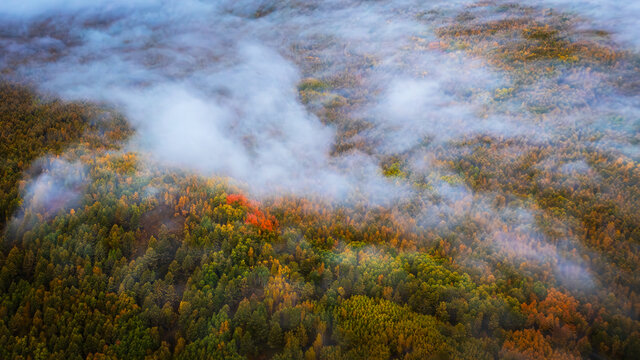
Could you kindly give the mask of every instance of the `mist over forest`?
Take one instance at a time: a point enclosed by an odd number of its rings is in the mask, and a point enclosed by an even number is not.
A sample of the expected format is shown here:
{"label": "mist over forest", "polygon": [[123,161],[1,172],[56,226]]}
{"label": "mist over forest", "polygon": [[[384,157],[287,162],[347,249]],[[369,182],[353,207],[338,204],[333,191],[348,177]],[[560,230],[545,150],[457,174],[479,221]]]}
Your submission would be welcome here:
{"label": "mist over forest", "polygon": [[246,0],[71,0],[4,0],[0,8],[0,359],[637,359],[640,355],[640,154],[640,3],[607,1],[399,0],[254,1]]}

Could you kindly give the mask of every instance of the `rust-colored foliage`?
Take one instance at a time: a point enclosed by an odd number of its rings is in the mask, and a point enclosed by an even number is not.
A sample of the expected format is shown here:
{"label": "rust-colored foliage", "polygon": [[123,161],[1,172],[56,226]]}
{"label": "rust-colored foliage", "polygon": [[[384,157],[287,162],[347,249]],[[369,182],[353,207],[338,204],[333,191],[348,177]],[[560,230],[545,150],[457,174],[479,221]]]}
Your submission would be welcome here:
{"label": "rust-colored foliage", "polygon": [[248,208],[245,219],[245,223],[253,225],[264,231],[274,231],[277,227],[275,218],[259,209],[260,204],[257,202],[248,200],[243,194],[229,194],[226,199],[227,205],[237,205]]}

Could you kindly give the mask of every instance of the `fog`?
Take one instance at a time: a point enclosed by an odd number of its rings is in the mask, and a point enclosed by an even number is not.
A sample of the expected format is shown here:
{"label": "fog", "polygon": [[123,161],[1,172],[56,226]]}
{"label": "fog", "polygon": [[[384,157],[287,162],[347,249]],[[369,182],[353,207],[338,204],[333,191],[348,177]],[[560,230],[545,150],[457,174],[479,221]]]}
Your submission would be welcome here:
{"label": "fog", "polygon": [[[388,2],[330,1],[319,2],[191,1],[140,1],[129,2],[31,1],[2,3],[0,10],[6,20],[0,45],[9,52],[2,62],[10,76],[35,82],[43,89],[70,99],[85,99],[117,104],[138,131],[133,143],[142,152],[173,165],[240,179],[258,193],[269,193],[275,187],[301,193],[330,189],[329,194],[339,197],[359,185],[350,172],[368,171],[378,163],[377,155],[407,151],[428,139],[441,143],[474,134],[541,137],[555,135],[555,129],[542,128],[496,112],[487,114],[484,109],[497,89],[510,86],[511,80],[481,61],[455,53],[448,54],[428,45],[438,40],[432,30],[444,19],[471,7],[472,1],[438,1],[425,4],[415,1]],[[306,76],[331,79],[339,83],[337,94],[359,101],[347,115],[372,124],[369,130],[361,135],[375,148],[372,154],[353,152],[345,156],[364,156],[362,169],[344,169],[342,160],[330,155],[337,134],[332,124],[325,124],[298,99],[297,85]],[[605,20],[611,10],[622,16],[625,11],[594,1],[579,9],[590,15],[589,8],[607,8],[598,20]],[[540,92],[533,87],[522,96],[533,102]],[[424,13],[437,14],[432,23],[422,21]],[[366,178],[379,176],[375,171]]]}
{"label": "fog", "polygon": [[41,213],[51,217],[61,210],[67,210],[78,204],[85,188],[87,177],[86,167],[77,161],[70,162],[64,159],[58,158],[43,158],[35,161],[30,170],[34,175],[25,183],[22,193],[23,197],[23,209],[36,213]]}
{"label": "fog", "polygon": [[[297,87],[303,77],[311,74],[305,64],[295,61],[303,50],[291,51],[292,46],[307,47],[318,41],[323,48],[314,55],[335,58],[328,67],[312,74],[318,76],[351,71],[367,54],[381,67],[359,74],[370,92],[385,91],[386,99],[373,96],[366,101],[380,102],[380,113],[392,116],[370,120],[382,124],[370,137],[383,139],[378,149],[399,149],[397,143],[415,124],[420,126],[415,139],[402,140],[410,145],[435,129],[429,123],[421,124],[425,115],[439,114],[431,122],[446,129],[447,115],[470,117],[468,108],[450,106],[451,100],[439,93],[441,79],[455,63],[433,54],[401,59],[414,34],[432,37],[425,26],[415,21],[414,14],[425,9],[412,2],[395,3],[323,2],[312,4],[285,1],[269,5],[259,2],[138,2],[96,2],[89,5],[82,2],[29,2],[1,6],[0,13],[9,19],[3,29],[2,46],[10,52],[4,59],[5,71],[15,78],[35,82],[40,88],[71,100],[82,99],[112,103],[122,110],[138,131],[132,142],[137,150],[169,164],[241,180],[255,193],[270,193],[275,189],[340,197],[353,190],[366,188],[372,183],[382,186],[386,181],[376,169],[376,155],[354,151],[337,158],[330,155],[336,134],[333,126],[324,124],[299,101]],[[428,103],[417,104],[410,119],[402,119],[396,113],[398,106],[411,107],[415,104],[396,104],[411,89],[420,90],[404,102],[428,96]],[[435,70],[433,78],[418,83],[409,78],[418,66]],[[396,81],[386,90],[388,78],[403,73],[407,80],[404,84]],[[360,164],[359,168],[344,168],[345,164]],[[408,15],[400,12],[415,6]],[[411,66],[411,74],[401,69]],[[440,6],[434,2],[427,9]],[[372,116],[366,110],[361,116]],[[390,187],[385,193],[396,192]],[[353,87],[342,91],[357,91]]]}
{"label": "fog", "polygon": [[636,36],[640,31],[640,25],[637,20],[640,16],[640,3],[636,1],[583,0],[578,2],[569,0],[544,0],[540,2],[546,6],[552,6],[560,10],[571,12],[579,15],[591,21],[590,27],[611,32],[614,37],[619,41],[624,42],[634,47],[636,51],[640,48],[640,39]]}

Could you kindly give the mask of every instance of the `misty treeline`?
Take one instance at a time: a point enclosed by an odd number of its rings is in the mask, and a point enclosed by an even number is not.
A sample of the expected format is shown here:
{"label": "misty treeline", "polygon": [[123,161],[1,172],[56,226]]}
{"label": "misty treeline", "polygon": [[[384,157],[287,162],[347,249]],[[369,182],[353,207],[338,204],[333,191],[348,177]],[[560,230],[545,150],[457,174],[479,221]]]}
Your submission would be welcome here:
{"label": "misty treeline", "polygon": [[108,111],[92,104],[67,103],[55,98],[44,98],[35,95],[31,89],[14,83],[2,82],[0,86],[0,127],[2,141],[0,145],[0,173],[2,174],[0,186],[0,228],[4,229],[6,223],[17,209],[20,203],[19,184],[26,170],[32,175],[47,169],[43,161],[32,163],[45,155],[58,156],[70,145],[82,141],[90,142],[94,148],[104,148],[115,147],[115,140],[123,140],[132,133],[123,118],[112,119]]}
{"label": "misty treeline", "polygon": [[[86,173],[80,196],[73,202],[50,204],[36,201],[36,195],[24,191],[21,209],[10,221],[3,236],[0,278],[0,346],[2,358],[294,358],[317,359],[358,358],[578,358],[594,354],[633,359],[640,345],[637,318],[637,279],[624,271],[635,267],[625,240],[636,237],[637,227],[626,226],[635,219],[617,214],[624,209],[597,199],[599,192],[588,187],[590,176],[576,177],[584,189],[567,190],[563,179],[540,167],[542,185],[518,176],[521,164],[487,162],[486,156],[504,146],[481,138],[481,145],[456,165],[472,186],[489,191],[498,186],[515,186],[488,206],[505,208],[530,186],[541,187],[536,201],[543,210],[539,225],[552,239],[558,217],[571,225],[593,252],[592,258],[575,258],[575,250],[559,245],[550,256],[548,246],[539,236],[486,208],[468,209],[472,195],[458,197],[444,220],[426,226],[417,223],[415,212],[427,206],[405,201],[392,207],[372,205],[365,199],[353,199],[348,206],[292,196],[261,202],[242,196],[242,190],[222,179],[213,179],[169,170],[141,161],[136,153],[113,151],[129,131],[114,114],[93,125],[104,135],[75,140],[61,157],[66,162],[81,161]],[[626,183],[639,174],[615,159],[584,154],[603,174],[608,172],[612,191],[624,191]],[[559,257],[598,268],[598,286],[588,279],[576,289],[566,281],[585,274],[567,274]],[[42,169],[28,172],[23,189],[55,170],[52,159],[39,165]],[[14,101],[39,99],[26,89],[7,85],[8,98]],[[86,105],[44,102],[42,106],[76,106],[80,114],[92,109]],[[497,231],[512,244],[494,244]],[[392,168],[388,177],[409,176]],[[611,206],[611,211],[594,211],[593,206]],[[52,122],[51,134],[62,125]],[[529,256],[538,253],[544,260]]]}
{"label": "misty treeline", "polygon": [[[0,28],[2,82],[0,86],[0,216],[0,358],[14,359],[204,359],[522,359],[637,358],[640,353],[640,261],[639,60],[630,38],[614,31],[635,28],[628,20],[603,30],[577,13],[504,2],[337,1],[315,2],[281,1],[190,1],[168,8],[142,0],[96,10],[107,3],[0,7],[0,13],[14,16]],[[590,1],[606,21],[620,15],[596,0]],[[547,0],[545,4],[568,6],[564,0]]]}

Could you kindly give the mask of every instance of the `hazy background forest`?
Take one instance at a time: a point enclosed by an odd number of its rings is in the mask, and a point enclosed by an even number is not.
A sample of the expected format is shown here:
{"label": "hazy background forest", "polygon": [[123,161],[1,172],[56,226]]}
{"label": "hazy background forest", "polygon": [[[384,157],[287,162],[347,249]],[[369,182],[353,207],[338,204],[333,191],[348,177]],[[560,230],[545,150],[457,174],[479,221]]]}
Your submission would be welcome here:
{"label": "hazy background forest", "polygon": [[0,359],[636,359],[640,357],[640,30],[640,3],[619,1],[385,0],[268,1],[196,0],[4,0],[0,10]]}

